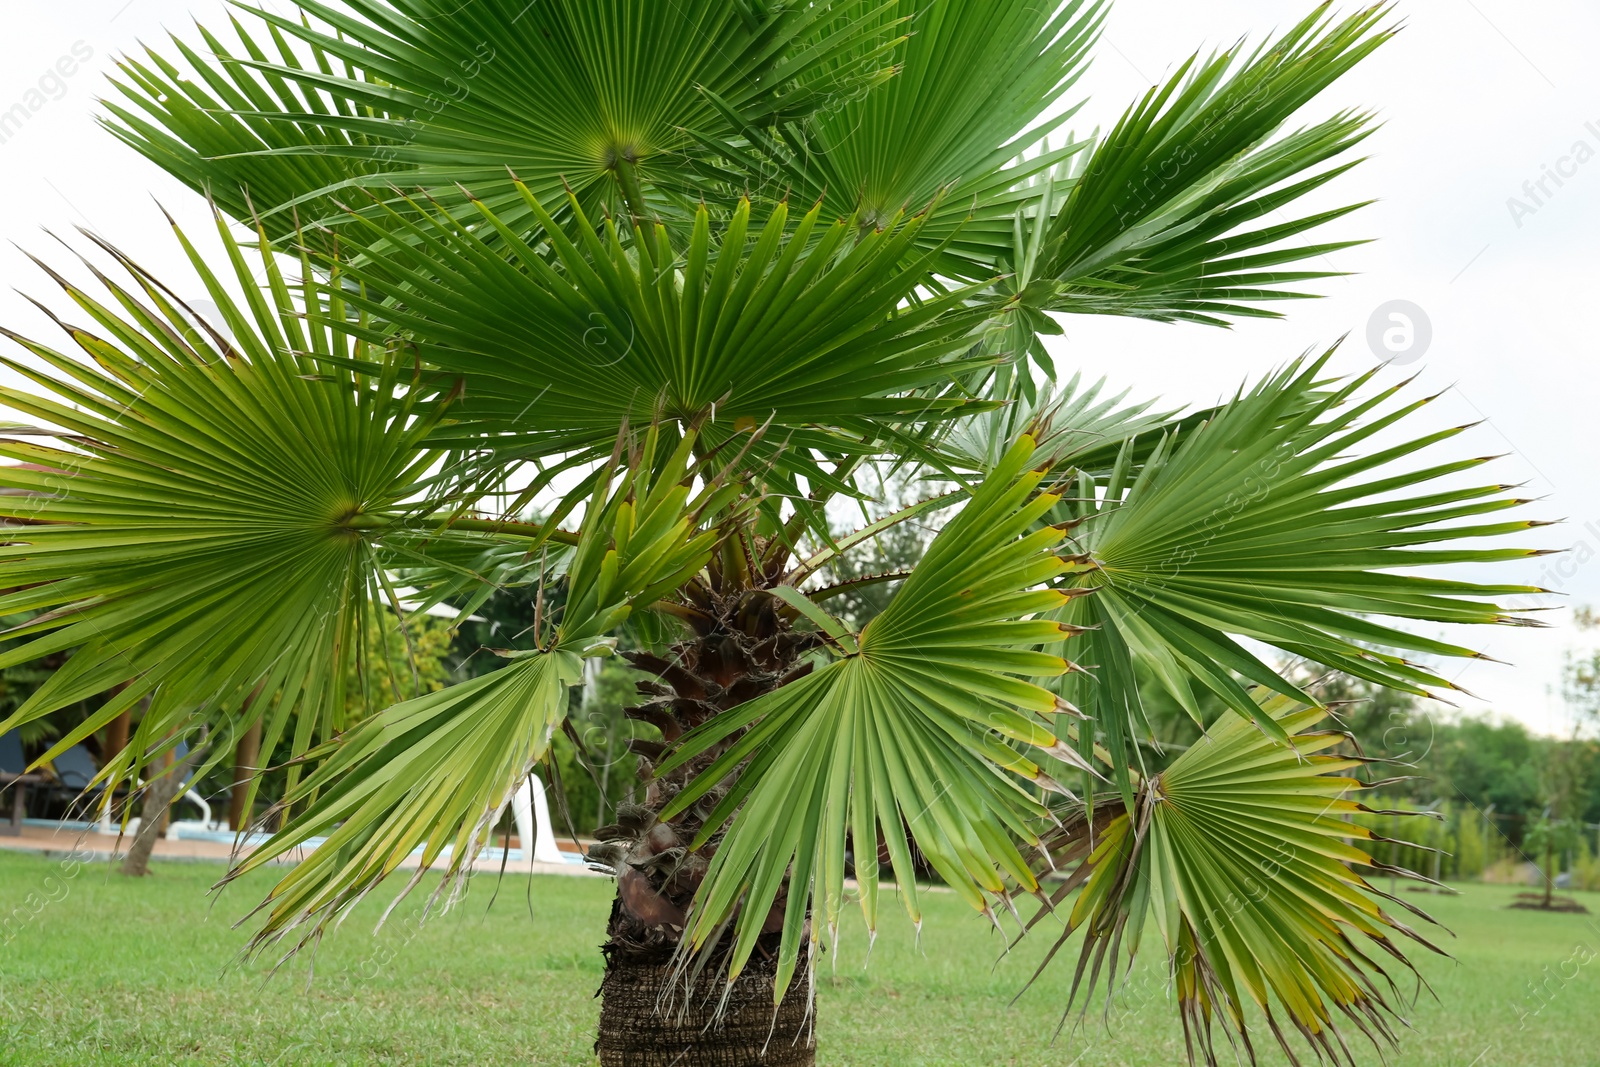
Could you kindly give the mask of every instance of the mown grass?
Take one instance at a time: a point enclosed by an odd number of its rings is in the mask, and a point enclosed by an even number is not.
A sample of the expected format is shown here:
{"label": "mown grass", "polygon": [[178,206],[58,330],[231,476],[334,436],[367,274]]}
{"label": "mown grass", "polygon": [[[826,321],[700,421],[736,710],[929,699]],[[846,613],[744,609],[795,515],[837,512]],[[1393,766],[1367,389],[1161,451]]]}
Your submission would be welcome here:
{"label": "mown grass", "polygon": [[[383,902],[370,901],[317,951],[309,983],[303,957],[270,977],[270,962],[237,963],[248,933],[231,925],[263,895],[271,876],[248,879],[216,900],[205,894],[219,867],[156,863],[154,878],[129,882],[99,864],[80,866],[0,851],[0,1064],[482,1064],[589,1065],[601,964],[597,951],[612,890],[601,880],[506,878],[490,908],[493,881],[482,878],[458,910],[418,926],[418,908],[403,907],[376,938],[370,933]],[[997,966],[998,936],[949,894],[928,894],[920,947],[902,915],[887,911],[868,970],[861,969],[866,943],[857,921],[835,972],[820,978],[820,1063],[836,1065],[1163,1065],[1183,1062],[1181,1033],[1152,958],[1142,961],[1106,1032],[1097,1001],[1086,1030],[1053,1040],[1073,961],[1061,960],[1012,1007],[1010,1003],[1047,946],[1047,938],[1029,939]],[[1578,1067],[1600,1062],[1600,918],[1505,911],[1511,888],[1467,886],[1460,897],[1416,897],[1459,936],[1445,939],[1456,960],[1428,959],[1421,964],[1440,1001],[1423,996],[1407,1014],[1414,1028],[1390,1062],[1400,1067]],[[1283,1062],[1263,1038],[1263,1063]],[[1380,1062],[1368,1046],[1360,1060]]]}

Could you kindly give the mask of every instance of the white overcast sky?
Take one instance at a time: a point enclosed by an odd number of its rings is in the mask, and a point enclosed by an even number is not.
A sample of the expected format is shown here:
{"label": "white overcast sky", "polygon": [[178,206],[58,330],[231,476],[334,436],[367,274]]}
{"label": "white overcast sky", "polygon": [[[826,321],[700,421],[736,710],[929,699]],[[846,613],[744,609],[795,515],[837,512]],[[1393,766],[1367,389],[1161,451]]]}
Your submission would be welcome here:
{"label": "white overcast sky", "polygon": [[[1574,552],[1481,571],[1484,577],[1560,588],[1568,605],[1600,604],[1600,451],[1595,447],[1600,364],[1596,351],[1600,226],[1600,6],[1590,0],[1409,0],[1398,7],[1405,31],[1308,109],[1307,120],[1350,106],[1379,112],[1386,125],[1366,144],[1371,160],[1337,183],[1325,203],[1378,199],[1339,231],[1378,241],[1334,256],[1334,266],[1357,275],[1321,283],[1328,299],[1286,305],[1287,321],[1246,324],[1230,331],[1105,319],[1071,319],[1056,351],[1063,372],[1079,368],[1143,395],[1204,404],[1292,356],[1350,334],[1336,366],[1353,371],[1375,362],[1364,340],[1373,310],[1396,298],[1421,306],[1433,324],[1432,346],[1407,372],[1421,371],[1421,388],[1450,391],[1421,417],[1438,425],[1487,420],[1453,445],[1474,454],[1508,454],[1490,469],[1498,481],[1528,483],[1527,495],[1545,498],[1529,514],[1568,521],[1528,537],[1528,543]],[[20,102],[43,103],[0,150],[0,324],[38,334],[39,317],[11,288],[46,296],[48,283],[9,242],[63,262],[64,253],[40,231],[90,227],[173,279],[184,277],[154,198],[197,229],[206,219],[194,196],[96,128],[92,115],[116,56],[176,32],[193,39],[191,15],[221,29],[224,7],[216,0],[2,0],[6,30],[0,37],[0,113]],[[1259,37],[1302,16],[1312,5],[1281,0],[1116,0],[1095,63],[1078,88],[1089,99],[1081,127],[1107,122],[1194,49]],[[1597,641],[1570,628],[1566,608],[1546,614],[1552,630],[1486,629],[1453,636],[1515,666],[1472,662],[1457,680],[1484,699],[1461,702],[1467,711],[1493,710],[1550,733],[1567,730],[1559,683],[1563,653]],[[93,54],[73,76],[56,81],[56,67],[75,48]],[[1548,196],[1529,201],[1523,184],[1543,179]],[[1512,196],[1537,209],[1513,218]],[[1557,167],[1566,172],[1559,186],[1544,175]],[[287,1],[264,5],[288,13]]]}

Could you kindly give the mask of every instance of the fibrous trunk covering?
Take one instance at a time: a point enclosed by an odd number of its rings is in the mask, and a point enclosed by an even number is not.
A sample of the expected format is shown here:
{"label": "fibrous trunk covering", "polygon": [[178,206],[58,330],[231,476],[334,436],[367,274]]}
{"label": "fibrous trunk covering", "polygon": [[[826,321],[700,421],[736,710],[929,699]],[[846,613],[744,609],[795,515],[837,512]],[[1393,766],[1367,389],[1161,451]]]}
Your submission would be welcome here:
{"label": "fibrous trunk covering", "polygon": [[693,637],[674,646],[666,656],[625,652],[632,665],[657,679],[639,683],[639,692],[652,699],[627,713],[660,729],[665,743],[634,742],[645,784],[644,803],[619,806],[616,822],[597,831],[600,842],[589,859],[616,872],[619,884],[604,948],[607,963],[597,1052],[604,1067],[811,1065],[815,1047],[803,967],[775,1013],[773,1000],[776,948],[784,903],[781,896],[769,919],[771,945],[758,952],[729,991],[714,947],[692,990],[668,985],[686,916],[718,840],[691,852],[689,846],[723,793],[717,789],[669,823],[660,823],[656,814],[719,753],[712,751],[665,777],[655,777],[651,769],[665,747],[691,728],[806,673],[796,662],[818,639],[792,630],[780,612],[782,604],[766,592],[746,589],[726,598],[709,592],[696,605]]}
{"label": "fibrous trunk covering", "polygon": [[651,964],[626,953],[610,954],[601,990],[603,1004],[596,1050],[603,1067],[811,1067],[815,1058],[814,1020],[808,1012],[804,973],[798,973],[775,1013],[772,998],[775,961],[761,966],[751,965],[739,977],[718,1012],[724,986],[720,980],[703,982],[686,996],[681,991],[670,1002],[660,999],[671,977],[667,963]]}

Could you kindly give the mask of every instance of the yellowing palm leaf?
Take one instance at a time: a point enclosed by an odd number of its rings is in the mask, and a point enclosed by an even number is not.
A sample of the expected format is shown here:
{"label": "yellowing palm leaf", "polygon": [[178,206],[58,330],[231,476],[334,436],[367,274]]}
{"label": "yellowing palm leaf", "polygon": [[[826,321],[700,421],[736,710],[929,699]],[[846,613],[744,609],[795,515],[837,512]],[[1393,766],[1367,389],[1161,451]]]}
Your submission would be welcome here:
{"label": "yellowing palm leaf", "polygon": [[1370,809],[1351,797],[1368,786],[1343,774],[1366,761],[1326,753],[1347,738],[1342,733],[1309,730],[1327,713],[1279,696],[1262,699],[1262,715],[1271,718],[1292,741],[1282,745],[1243,717],[1225,716],[1164,772],[1139,784],[1134,810],[1120,810],[1091,835],[1082,816],[1067,823],[1049,846],[1070,842],[1087,860],[1053,895],[1058,904],[1081,885],[1056,950],[1081,929],[1085,937],[1067,1012],[1081,991],[1090,996],[1104,971],[1110,994],[1139,949],[1148,922],[1153,921],[1167,956],[1192,1061],[1197,1053],[1214,1066],[1216,1031],[1239,1039],[1253,1064],[1250,1007],[1259,1012],[1292,1063],[1299,1060],[1282,1032],[1283,1019],[1309,1043],[1318,1059],[1351,1060],[1338,1028],[1346,1023],[1378,1045],[1393,1044],[1397,988],[1384,968],[1384,956],[1415,972],[1399,947],[1403,938],[1440,951],[1380,905],[1381,899],[1422,916],[1415,908],[1370,886],[1352,867],[1380,867],[1358,844],[1374,835],[1348,818]]}

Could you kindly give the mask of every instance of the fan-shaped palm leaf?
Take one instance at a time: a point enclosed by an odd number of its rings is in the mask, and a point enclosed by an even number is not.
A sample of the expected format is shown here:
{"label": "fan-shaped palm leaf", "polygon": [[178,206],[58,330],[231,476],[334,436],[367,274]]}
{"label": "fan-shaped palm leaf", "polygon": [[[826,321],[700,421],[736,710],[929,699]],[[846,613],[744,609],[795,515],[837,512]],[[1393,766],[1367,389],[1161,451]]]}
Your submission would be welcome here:
{"label": "fan-shaped palm leaf", "polygon": [[[1034,491],[1044,472],[1028,470],[1033,444],[1024,437],[938,536],[888,608],[855,638],[834,635],[848,655],[809,676],[723,715],[687,736],[660,773],[710,751],[721,754],[661,812],[668,821],[736,771],[739,777],[704,823],[696,848],[732,822],[716,849],[690,919],[686,945],[705,950],[731,921],[734,936],[727,976],[731,983],[751,954],[788,876],[776,997],[781,997],[797,964],[814,901],[831,935],[843,902],[846,838],[853,838],[858,856],[875,854],[880,831],[889,848],[902,896],[913,920],[920,922],[915,878],[901,820],[930,864],[976,909],[992,916],[988,894],[1008,901],[1012,890],[1035,891],[1038,885],[1013,840],[1033,841],[1046,809],[1019,782],[1060,789],[1010,741],[1071,759],[1076,755],[1030,713],[1053,713],[1058,706],[1051,693],[1019,677],[1059,676],[1071,668],[1061,657],[1036,650],[1063,641],[1071,632],[1048,620],[1026,618],[1060,604],[1063,594],[1037,586],[1065,566],[1049,550],[1062,536],[1054,528],[1032,529],[1057,499]],[[873,863],[856,867],[868,929],[876,930],[878,893]],[[823,921],[812,922],[811,940],[821,940]]]}
{"label": "fan-shaped palm leaf", "polygon": [[1388,956],[1414,971],[1398,945],[1401,937],[1440,951],[1380,906],[1377,896],[1419,915],[1415,908],[1370,886],[1352,867],[1383,867],[1357,844],[1375,836],[1347,818],[1371,809],[1350,797],[1368,785],[1340,774],[1366,762],[1325,752],[1347,738],[1342,733],[1309,731],[1326,714],[1281,697],[1263,698],[1261,716],[1277,724],[1290,743],[1276,742],[1244,718],[1225,716],[1164,772],[1140,785],[1136,805],[1090,835],[1083,817],[1068,821],[1051,845],[1088,858],[1053,895],[1058,904],[1081,885],[1056,950],[1081,929],[1085,937],[1067,1012],[1081,991],[1091,996],[1104,970],[1109,996],[1130,965],[1152,918],[1168,959],[1191,1060],[1198,1054],[1214,1067],[1216,1030],[1240,1039],[1252,1064],[1256,1060],[1246,1007],[1257,1009],[1293,1064],[1299,1061],[1280,1027],[1280,1013],[1307,1040],[1319,1062],[1354,1062],[1337,1028],[1347,1022],[1380,1048],[1394,1041],[1395,1000],[1401,995],[1377,955]]}
{"label": "fan-shaped palm leaf", "polygon": [[[276,241],[295,235],[298,219],[313,220],[340,215],[338,200],[330,196],[305,199],[318,190],[335,188],[383,168],[384,155],[403,132],[356,132],[322,121],[338,113],[341,121],[369,115],[349,100],[334,97],[278,74],[260,72],[240,60],[265,63],[269,55],[235,18],[231,20],[243,54],[235,56],[216,35],[199,27],[207,55],[175,36],[171,39],[180,59],[194,75],[149,49],[143,62],[128,56],[119,63],[124,80],[112,80],[124,99],[105,102],[112,118],[100,120],[105,129],[214,202],[233,219],[255,221],[266,211],[265,229]],[[331,57],[315,41],[306,46],[304,60],[276,25],[265,28],[283,67],[294,73],[311,68],[326,75],[338,67],[348,79],[363,80],[370,77]],[[266,116],[298,112],[303,117],[293,122]],[[274,208],[295,203],[298,211],[273,213]],[[322,233],[313,229],[309,238],[321,244]]]}
{"label": "fan-shaped palm leaf", "polygon": [[[247,188],[280,234],[291,232],[291,217],[272,213],[305,197],[324,205],[333,177],[368,188],[425,187],[453,200],[460,184],[484,196],[505,188],[508,167],[547,200],[571,187],[591,210],[627,191],[640,211],[646,183],[677,184],[690,129],[715,134],[728,129],[711,95],[764,122],[804,114],[837,92],[851,93],[887,75],[894,21],[834,18],[834,4],[767,0],[742,4],[719,0],[539,0],[338,0],[300,0],[303,22],[262,10],[253,11],[277,45],[278,63],[242,32],[246,55],[229,56],[208,39],[217,59],[183,47],[183,57],[210,87],[214,99],[187,85],[177,66],[152,54],[150,66],[129,65],[123,91],[137,111],[115,107],[117,135],[197,188]],[[502,200],[507,211],[520,215],[523,201],[513,196]],[[291,42],[311,57],[296,59]]]}
{"label": "fan-shaped palm leaf", "polygon": [[[223,709],[242,714],[253,690],[262,690],[251,717],[276,704],[266,740],[274,742],[296,708],[301,712],[295,746],[303,750],[343,704],[344,661],[369,597],[382,597],[375,545],[386,520],[422,489],[433,457],[424,444],[440,408],[418,408],[418,394],[383,370],[373,376],[325,367],[318,356],[376,360],[364,344],[296,317],[278,264],[262,242],[260,263],[269,280],[265,293],[219,219],[234,278],[225,284],[178,234],[231,337],[225,339],[129,260],[122,260],[141,288],[138,295],[102,277],[118,309],[57,278],[98,329],[66,327],[90,363],[15,337],[50,369],[6,360],[50,397],[6,386],[4,403],[43,421],[54,446],[7,438],[0,451],[21,463],[0,468],[15,531],[0,552],[5,611],[45,611],[15,633],[33,637],[4,653],[7,665],[69,648],[78,650],[8,721],[7,728],[119,685],[124,688],[51,751],[76,742],[137,701],[159,690],[157,721],[174,726]],[[246,299],[236,304],[228,284],[243,286]]]}
{"label": "fan-shaped palm leaf", "polygon": [[[301,943],[315,936],[420,849],[418,869],[407,890],[443,858],[447,866],[440,893],[459,884],[521,781],[546,754],[553,733],[568,714],[568,688],[581,682],[583,658],[609,655],[616,642],[609,635],[635,610],[646,607],[705,566],[717,536],[699,525],[726,510],[729,484],[712,478],[695,495],[688,486],[694,437],[687,436],[654,472],[647,461],[620,476],[613,467],[598,483],[566,574],[568,589],[560,619],[546,632],[536,619],[535,650],[502,652],[511,665],[477,678],[394,706],[364,720],[339,740],[309,755],[326,758],[301,784],[285,793],[280,808],[306,807],[230,873],[230,879],[265,865],[319,836],[327,839],[277,885],[263,906],[269,915],[253,939],[256,947],[304,928]],[[646,458],[658,452],[654,430],[641,451]]]}
{"label": "fan-shaped palm leaf", "polygon": [[[857,213],[866,225],[881,225],[902,211],[939,202],[922,237],[930,246],[961,231],[947,247],[944,265],[964,277],[987,278],[993,271],[1017,210],[1033,198],[1024,180],[1057,164],[1084,146],[1068,145],[1038,154],[1033,149],[1076,110],[1055,107],[1081,76],[1106,8],[1097,0],[997,5],[987,0],[899,0],[873,13],[871,3],[857,3],[858,18],[880,18],[886,30],[904,24],[910,35],[896,55],[899,73],[888,81],[853,94],[840,93],[807,118],[768,131],[761,122],[742,122],[746,143],[719,147],[735,166],[725,181],[747,185],[753,173],[778,194],[823,201],[837,214]],[[706,137],[708,150],[720,146]]]}
{"label": "fan-shaped palm leaf", "polygon": [[[1526,558],[1536,551],[1472,544],[1542,525],[1531,520],[1462,523],[1522,504],[1500,484],[1462,485],[1449,479],[1488,461],[1480,457],[1411,469],[1388,467],[1467,428],[1434,432],[1359,456],[1351,450],[1425,406],[1429,397],[1383,410],[1402,385],[1361,396],[1375,370],[1328,389],[1318,380],[1330,354],[1296,363],[1223,407],[1202,426],[1167,438],[1133,479],[1125,462],[1099,483],[1084,477],[1069,512],[1081,552],[1071,584],[1100,591],[1067,607],[1063,619],[1094,628],[1084,657],[1107,668],[1095,681],[1069,680],[1067,697],[1094,709],[1116,759],[1124,760],[1126,731],[1141,724],[1130,660],[1142,658],[1191,714],[1200,715],[1191,685],[1208,687],[1242,714],[1260,716],[1238,678],[1315,702],[1234,639],[1248,637],[1334,669],[1418,695],[1455,688],[1445,676],[1400,654],[1476,658],[1477,651],[1379,621],[1385,618],[1440,624],[1526,624],[1496,606],[1493,598],[1538,593],[1536,588],[1405,574],[1411,568]],[[1280,734],[1271,718],[1259,718],[1268,733]]]}
{"label": "fan-shaped palm leaf", "polygon": [[1073,159],[1065,201],[1053,219],[1040,272],[1052,294],[1029,298],[1052,310],[1224,323],[1229,317],[1273,315],[1259,304],[1300,295],[1287,286],[1333,275],[1334,270],[1282,270],[1358,242],[1284,244],[1357,208],[1359,204],[1290,219],[1281,210],[1356,165],[1352,160],[1319,168],[1343,155],[1369,133],[1368,117],[1350,112],[1272,140],[1292,114],[1393,35],[1375,28],[1389,9],[1376,5],[1334,23],[1327,2],[1282,37],[1255,52],[1231,73],[1241,54],[1239,47],[1204,60],[1193,56],[1163,85],[1152,88],[1092,150]]}
{"label": "fan-shaped palm leaf", "polygon": [[990,471],[1023,433],[1036,440],[1040,464],[1062,469],[1073,467],[1098,475],[1107,475],[1129,441],[1134,443],[1133,461],[1142,463],[1163,435],[1203,421],[1210,412],[1193,413],[1179,420],[1177,411],[1152,410],[1155,400],[1124,403],[1131,389],[1105,397],[1105,378],[1086,386],[1078,373],[1057,389],[1047,385],[1030,391],[1020,388],[1021,380],[1013,376],[1010,382],[1001,382],[990,394],[1004,396],[1007,402],[1001,408],[959,421],[940,440],[940,453],[957,469]]}
{"label": "fan-shaped palm leaf", "polygon": [[394,299],[347,298],[405,332],[427,364],[466,382],[450,435],[464,443],[481,445],[484,432],[503,436],[494,445],[539,455],[607,447],[625,420],[646,424],[658,414],[699,423],[709,443],[720,444],[739,429],[768,424],[795,432],[819,423],[873,438],[887,420],[939,419],[970,405],[964,396],[929,395],[988,359],[963,357],[986,313],[956,293],[903,306],[926,274],[930,254],[913,249],[924,218],[896,219],[885,230],[861,234],[854,219],[822,224],[818,205],[790,227],[787,206],[780,203],[759,230],[751,230],[749,202],[740,203],[719,243],[713,244],[709,211],[699,208],[686,247],[676,247],[664,226],[647,226],[625,247],[626,230],[609,218],[597,234],[574,197],[577,239],[568,238],[528,187],[516,184],[527,210],[543,227],[544,240],[530,246],[481,201],[471,223],[436,208],[425,223],[398,223],[415,242],[350,271]]}

